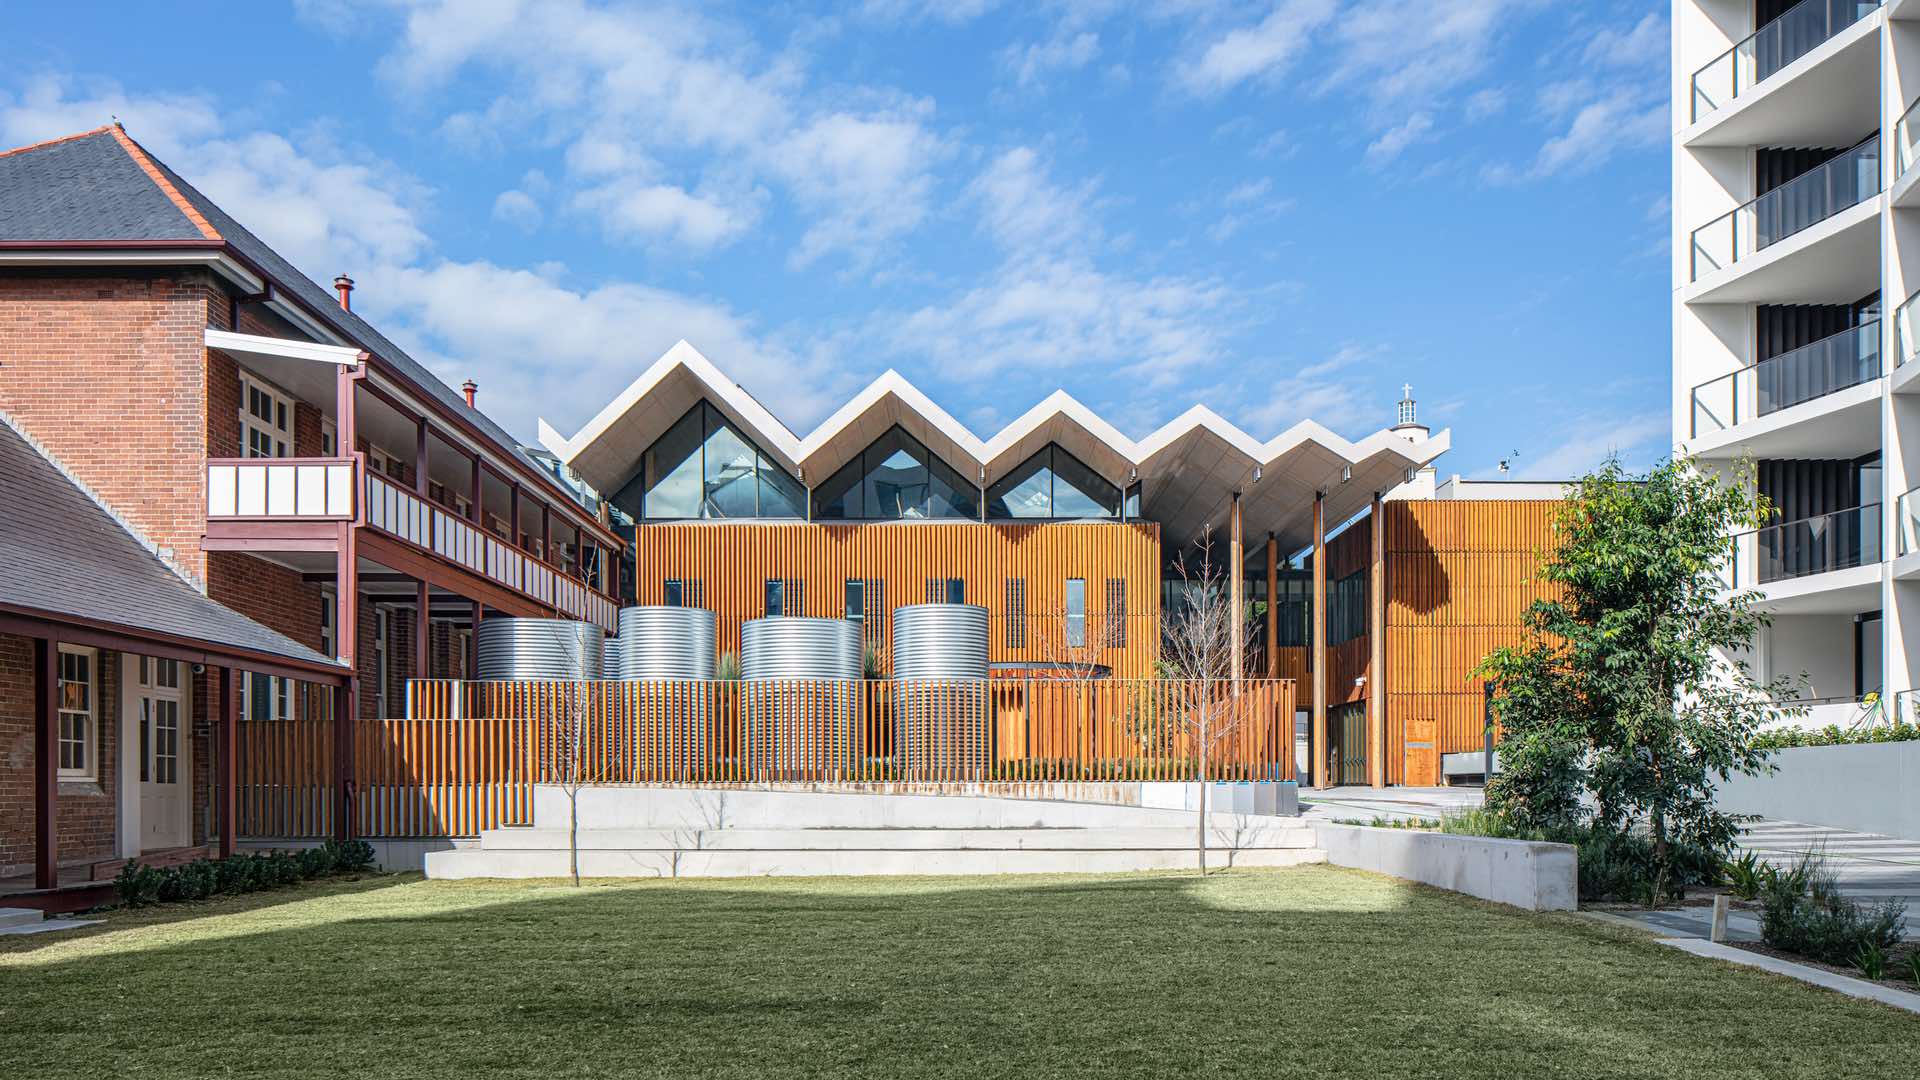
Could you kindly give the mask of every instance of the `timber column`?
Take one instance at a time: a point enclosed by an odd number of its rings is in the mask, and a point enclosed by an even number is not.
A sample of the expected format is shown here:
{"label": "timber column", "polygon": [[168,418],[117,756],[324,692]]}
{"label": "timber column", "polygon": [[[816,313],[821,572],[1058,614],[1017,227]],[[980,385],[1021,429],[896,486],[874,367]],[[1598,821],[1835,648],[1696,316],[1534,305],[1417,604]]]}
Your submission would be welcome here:
{"label": "timber column", "polygon": [[1312,684],[1311,742],[1311,771],[1315,787],[1331,787],[1327,716],[1327,559],[1324,514],[1324,492],[1316,491],[1312,511],[1313,554],[1311,639],[1309,676]]}
{"label": "timber column", "polygon": [[1243,676],[1245,648],[1244,585],[1241,492],[1235,491],[1231,499],[1229,556],[1230,560],[1230,654],[1231,666],[1230,679],[1232,692],[1236,695],[1240,694]]}
{"label": "timber column", "polygon": [[[1277,636],[1278,632],[1277,605],[1278,593],[1278,577],[1277,538],[1273,532],[1269,532],[1266,542],[1266,584],[1267,596],[1266,621],[1267,676],[1271,679],[1279,679],[1280,669]],[[1291,738],[1291,718],[1288,718],[1289,741]]]}
{"label": "timber column", "polygon": [[1387,635],[1387,617],[1385,532],[1381,494],[1375,492],[1372,499],[1370,515],[1371,561],[1368,592],[1369,660],[1367,695],[1367,753],[1369,783],[1374,787],[1386,787]]}

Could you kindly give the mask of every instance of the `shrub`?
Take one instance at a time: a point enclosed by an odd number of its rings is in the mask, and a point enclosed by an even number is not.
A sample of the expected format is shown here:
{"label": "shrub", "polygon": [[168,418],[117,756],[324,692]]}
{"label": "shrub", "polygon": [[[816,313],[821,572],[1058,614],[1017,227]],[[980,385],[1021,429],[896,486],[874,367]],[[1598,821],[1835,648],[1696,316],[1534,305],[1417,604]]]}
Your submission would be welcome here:
{"label": "shrub", "polygon": [[166,868],[158,872],[161,879],[159,901],[166,902],[197,901],[212,895],[218,888],[218,875],[213,861],[203,858],[178,866]]}
{"label": "shrub", "polygon": [[1801,747],[1866,744],[1920,740],[1920,724],[1897,720],[1890,724],[1856,729],[1844,729],[1831,724],[1819,729],[1808,730],[1788,727],[1769,730],[1756,734],[1750,742],[1755,749],[1770,750]]}
{"label": "shrub", "polygon": [[1854,965],[1868,979],[1879,980],[1885,978],[1887,962],[1885,951],[1876,943],[1869,941],[1860,946],[1854,958]]}
{"label": "shrub", "polygon": [[312,879],[326,876],[336,871],[336,860],[333,850],[323,844],[322,846],[300,850],[294,855],[302,877]]}
{"label": "shrub", "polygon": [[1735,897],[1744,900],[1755,900],[1764,886],[1767,875],[1767,869],[1753,852],[1746,852],[1739,859],[1729,861],[1725,867],[1725,876]]}
{"label": "shrub", "polygon": [[346,841],[328,840],[321,846],[330,853],[338,870],[345,872],[361,871],[371,868],[375,861],[375,852],[371,844],[362,839],[353,839]]}
{"label": "shrub", "polygon": [[1809,853],[1789,868],[1771,875],[1762,893],[1762,939],[1767,945],[1835,965],[1849,965],[1872,949],[1883,955],[1899,944],[1903,936],[1904,903],[1896,899],[1880,905],[1866,905],[1839,894],[1836,879],[1822,857]]}
{"label": "shrub", "polygon": [[1915,983],[1916,988],[1920,988],[1920,949],[1914,949],[1907,954],[1907,960],[1910,969],[1909,973],[1911,980]]}
{"label": "shrub", "polygon": [[136,860],[129,860],[115,878],[114,885],[122,904],[131,907],[140,907],[159,902],[163,884],[163,874],[158,870],[140,863]]}

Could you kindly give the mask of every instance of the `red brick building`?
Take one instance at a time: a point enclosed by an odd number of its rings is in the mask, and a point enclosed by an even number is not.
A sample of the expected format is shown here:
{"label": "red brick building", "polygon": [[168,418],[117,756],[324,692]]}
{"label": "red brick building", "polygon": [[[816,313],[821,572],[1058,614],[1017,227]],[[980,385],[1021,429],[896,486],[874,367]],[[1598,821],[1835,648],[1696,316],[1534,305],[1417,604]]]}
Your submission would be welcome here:
{"label": "red brick building", "polygon": [[[331,292],[305,276],[116,126],[0,153],[0,408],[8,426],[62,471],[183,586],[274,639],[353,673],[339,696],[326,689],[327,668],[259,663],[239,682],[236,707],[254,719],[341,710],[341,715],[398,715],[406,678],[460,676],[471,662],[471,626],[490,613],[572,616],[612,625],[621,540],[556,474],[481,412],[350,310],[352,282],[342,277]],[[138,754],[119,740],[118,709],[153,666],[131,648],[80,659],[54,622],[0,622],[0,878],[35,862],[37,779],[49,774],[34,741],[43,652],[57,656],[55,695],[96,704],[68,758],[89,765],[54,769],[57,860],[71,867],[168,848],[192,848],[216,836],[217,702],[199,674],[180,696],[191,820],[152,837],[131,829],[121,775]],[[139,611],[102,613],[125,635],[141,629]],[[0,613],[15,611],[17,598],[0,594]],[[41,529],[42,542],[58,550],[58,532]],[[32,507],[13,500],[9,513],[33,515]]]}

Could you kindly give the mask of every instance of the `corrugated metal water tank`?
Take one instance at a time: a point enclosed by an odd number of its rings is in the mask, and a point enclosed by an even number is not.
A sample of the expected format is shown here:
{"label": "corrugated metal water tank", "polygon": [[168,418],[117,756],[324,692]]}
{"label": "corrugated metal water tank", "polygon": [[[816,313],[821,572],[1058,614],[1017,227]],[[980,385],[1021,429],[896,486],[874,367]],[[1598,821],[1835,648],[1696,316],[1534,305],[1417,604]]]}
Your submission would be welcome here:
{"label": "corrugated metal water tank", "polygon": [[742,623],[741,676],[747,701],[750,770],[756,778],[776,778],[784,774],[852,766],[855,760],[853,741],[857,697],[862,670],[862,647],[860,625],[841,619],[773,616]]}
{"label": "corrugated metal water tank", "polygon": [[648,780],[685,776],[705,762],[714,708],[716,661],[717,620],[713,611],[700,608],[652,605],[623,608],[617,618],[620,665],[612,677],[625,683],[608,689],[615,696],[617,716],[636,725],[637,744],[654,748],[648,760],[637,764]]}
{"label": "corrugated metal water tank", "polygon": [[978,605],[933,603],[899,607],[892,614],[892,668],[897,687],[895,701],[896,747],[902,766],[912,775],[942,774],[983,769],[990,763],[988,692],[990,623],[987,609]]}
{"label": "corrugated metal water tank", "polygon": [[715,677],[716,651],[716,615],[710,610],[690,607],[638,606],[620,609],[617,621],[621,661],[616,678],[631,680],[710,679]]}
{"label": "corrugated metal water tank", "polygon": [[604,632],[596,625],[578,620],[496,617],[482,620],[476,633],[477,675],[479,680],[597,680],[602,676]]}
{"label": "corrugated metal water tank", "polygon": [[608,680],[620,679],[621,659],[624,643],[620,638],[616,637],[603,640],[602,678]]}

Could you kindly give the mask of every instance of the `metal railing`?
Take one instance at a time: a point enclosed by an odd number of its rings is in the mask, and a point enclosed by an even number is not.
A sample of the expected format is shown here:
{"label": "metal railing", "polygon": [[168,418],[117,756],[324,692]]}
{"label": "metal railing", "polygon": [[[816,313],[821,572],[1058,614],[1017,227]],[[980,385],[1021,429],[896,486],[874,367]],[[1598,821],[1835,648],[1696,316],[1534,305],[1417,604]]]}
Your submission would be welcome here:
{"label": "metal railing", "polygon": [[1698,385],[1692,391],[1692,413],[1690,437],[1727,428],[1878,378],[1881,374],[1881,323],[1876,319]]}
{"label": "metal railing", "polygon": [[1803,0],[1696,71],[1692,77],[1691,123],[1734,101],[1742,94],[1880,7],[1882,0]]}
{"label": "metal railing", "polygon": [[1690,281],[1729,266],[1879,193],[1882,185],[1879,138],[1877,134],[1824,163],[1694,230],[1690,238]]}
{"label": "metal railing", "polygon": [[1874,503],[1780,524],[1735,535],[1730,584],[1738,588],[1841,570],[1881,561],[1881,504]]}
{"label": "metal railing", "polygon": [[354,460],[334,458],[237,458],[206,461],[206,517],[211,520],[352,520],[355,514]]}
{"label": "metal railing", "polygon": [[1916,300],[1920,300],[1920,291],[1916,291],[1896,308],[1894,314],[1894,326],[1895,340],[1892,366],[1896,368],[1903,365],[1915,355],[1916,350],[1920,350],[1920,335],[1916,334],[1915,318],[1920,315],[1920,309],[1915,306]]}

